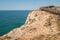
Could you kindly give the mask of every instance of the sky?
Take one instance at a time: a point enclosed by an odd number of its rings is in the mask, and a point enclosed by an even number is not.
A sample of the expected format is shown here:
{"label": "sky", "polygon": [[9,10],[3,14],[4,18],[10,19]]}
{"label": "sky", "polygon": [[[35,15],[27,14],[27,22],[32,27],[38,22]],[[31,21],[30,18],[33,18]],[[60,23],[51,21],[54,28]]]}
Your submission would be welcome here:
{"label": "sky", "polygon": [[0,10],[31,10],[39,8],[43,6],[47,6],[51,5],[60,6],[60,0],[0,0]]}

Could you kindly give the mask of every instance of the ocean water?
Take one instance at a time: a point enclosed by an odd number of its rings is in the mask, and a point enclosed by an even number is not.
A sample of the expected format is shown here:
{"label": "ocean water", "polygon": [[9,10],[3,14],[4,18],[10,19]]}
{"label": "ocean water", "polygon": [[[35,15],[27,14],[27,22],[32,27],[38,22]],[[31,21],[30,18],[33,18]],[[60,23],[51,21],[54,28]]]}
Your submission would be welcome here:
{"label": "ocean water", "polygon": [[0,11],[0,36],[1,36],[7,33],[15,28],[17,28],[24,24],[26,20],[28,13],[29,15],[30,10],[19,10],[11,11],[13,10],[9,11],[5,10],[7,11]]}

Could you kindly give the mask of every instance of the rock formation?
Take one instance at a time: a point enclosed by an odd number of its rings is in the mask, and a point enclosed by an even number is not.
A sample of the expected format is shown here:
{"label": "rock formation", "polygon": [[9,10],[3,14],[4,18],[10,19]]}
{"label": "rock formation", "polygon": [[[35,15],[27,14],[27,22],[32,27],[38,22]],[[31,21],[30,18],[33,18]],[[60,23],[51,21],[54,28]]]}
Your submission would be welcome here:
{"label": "rock formation", "polygon": [[60,8],[59,10],[60,7],[50,6],[46,7],[43,7],[39,9],[35,10],[34,10],[31,12],[30,12],[24,25],[23,25],[19,28],[17,28],[13,30],[7,34],[3,35],[5,36],[0,37],[0,40],[60,40],[60,13],[59,15],[60,11],[59,13]]}

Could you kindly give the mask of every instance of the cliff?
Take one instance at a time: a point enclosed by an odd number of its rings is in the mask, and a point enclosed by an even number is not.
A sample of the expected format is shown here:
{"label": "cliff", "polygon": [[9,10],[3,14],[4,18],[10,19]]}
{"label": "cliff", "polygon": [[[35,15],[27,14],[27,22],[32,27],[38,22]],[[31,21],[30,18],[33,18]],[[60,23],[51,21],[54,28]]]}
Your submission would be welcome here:
{"label": "cliff", "polygon": [[[60,7],[49,6],[47,7],[43,7],[36,10],[34,10],[31,12],[30,12],[24,25],[23,25],[19,28],[17,28],[13,30],[7,34],[3,35],[5,36],[0,37],[0,40],[60,40],[60,13],[59,15],[60,11],[59,13],[60,8],[59,10]],[[51,12],[51,10],[52,10],[52,11]]]}

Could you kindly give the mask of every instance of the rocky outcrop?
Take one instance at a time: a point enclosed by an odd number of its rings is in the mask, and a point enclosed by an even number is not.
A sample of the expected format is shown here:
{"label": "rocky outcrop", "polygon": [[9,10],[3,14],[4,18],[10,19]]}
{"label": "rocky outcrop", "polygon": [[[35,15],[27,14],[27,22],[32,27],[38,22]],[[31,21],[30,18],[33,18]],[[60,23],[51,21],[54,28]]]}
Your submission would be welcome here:
{"label": "rocky outcrop", "polygon": [[[45,10],[41,10],[42,9],[35,10],[29,13],[29,15],[28,15],[27,19],[24,25],[23,25],[20,28],[17,28],[13,30],[7,34],[6,34],[0,38],[0,40],[60,40],[60,15],[57,13],[57,14],[53,14],[53,12],[48,12],[47,10],[45,11]],[[52,9],[50,7],[47,8]],[[52,8],[54,8],[53,6]],[[58,8],[58,7],[57,8]],[[58,9],[57,10],[58,10]]]}

